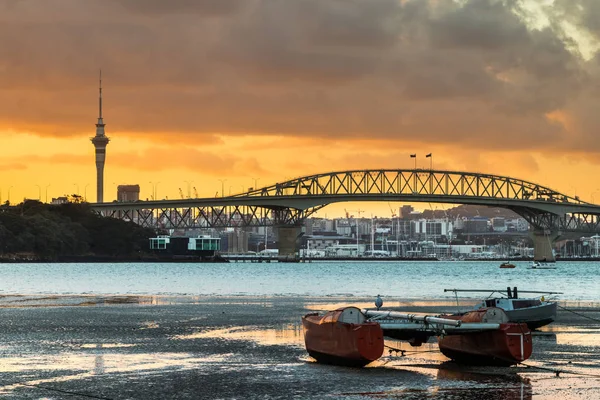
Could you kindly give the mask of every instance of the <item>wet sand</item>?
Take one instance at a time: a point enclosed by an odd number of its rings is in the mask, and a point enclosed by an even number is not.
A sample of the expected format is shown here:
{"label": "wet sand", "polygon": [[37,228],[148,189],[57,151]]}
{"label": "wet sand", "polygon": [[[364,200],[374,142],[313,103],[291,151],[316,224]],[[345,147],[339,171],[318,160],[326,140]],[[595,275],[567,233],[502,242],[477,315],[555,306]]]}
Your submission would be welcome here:
{"label": "wet sand", "polygon": [[[507,368],[493,367],[464,367],[449,361],[438,351],[434,342],[416,348],[398,341],[385,342],[392,348],[406,350],[405,356],[393,351],[365,368],[357,369],[316,364],[305,352],[300,317],[311,310],[328,310],[341,305],[372,306],[372,299],[295,297],[226,297],[94,296],[1,296],[0,304],[0,397],[4,399],[79,399],[92,398],[115,399],[218,399],[277,398],[414,399],[600,399],[600,308],[597,303],[558,303],[574,312],[560,309],[557,322],[535,333],[533,355],[521,366]],[[447,300],[415,301],[386,298],[385,306],[411,312],[424,311],[433,314],[456,311],[455,303]]]}

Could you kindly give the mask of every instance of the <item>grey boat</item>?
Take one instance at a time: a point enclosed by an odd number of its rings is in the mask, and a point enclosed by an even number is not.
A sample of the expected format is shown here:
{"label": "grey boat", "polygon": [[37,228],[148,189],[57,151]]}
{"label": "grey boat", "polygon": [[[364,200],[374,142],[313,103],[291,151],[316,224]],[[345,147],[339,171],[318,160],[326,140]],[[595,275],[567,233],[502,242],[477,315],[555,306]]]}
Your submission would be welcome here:
{"label": "grey boat", "polygon": [[[557,307],[557,303],[553,301],[547,301],[544,296],[545,295],[563,294],[559,292],[519,291],[515,286],[513,290],[508,286],[506,290],[456,289],[444,289],[445,292],[450,291],[455,292],[458,305],[458,299],[457,292],[486,292],[491,294],[475,306],[476,309],[494,307],[502,308],[509,318],[510,322],[526,323],[531,330],[550,324],[556,319]],[[531,297],[519,298],[519,293],[536,294],[542,295],[541,297]]]}

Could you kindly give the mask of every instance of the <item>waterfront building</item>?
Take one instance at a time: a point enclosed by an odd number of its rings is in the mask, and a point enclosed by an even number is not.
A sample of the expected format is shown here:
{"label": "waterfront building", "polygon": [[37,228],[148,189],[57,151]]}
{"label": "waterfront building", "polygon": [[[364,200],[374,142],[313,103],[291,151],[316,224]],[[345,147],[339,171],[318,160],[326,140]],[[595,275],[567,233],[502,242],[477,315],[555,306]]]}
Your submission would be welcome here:
{"label": "waterfront building", "polygon": [[60,196],[62,197],[52,198],[50,205],[51,204],[56,205],[69,203],[69,199],[65,196]]}
{"label": "waterfront building", "polygon": [[234,229],[236,230],[229,231],[225,233],[226,240],[226,244],[225,246],[227,253],[239,254],[243,254],[249,252],[249,233],[240,229]]}
{"label": "waterfront building", "polygon": [[507,231],[512,232],[514,231],[519,232],[527,232],[529,229],[529,223],[523,218],[515,218],[511,219],[506,219],[505,222],[506,223]]}
{"label": "waterfront building", "polygon": [[308,218],[305,224],[306,228],[306,234],[310,235],[317,232],[329,232],[334,231],[334,221],[329,219],[323,218]]}
{"label": "waterfront building", "polygon": [[160,253],[167,254],[173,256],[199,256],[203,257],[210,256],[214,256],[220,249],[220,238],[212,237],[207,235],[203,235],[196,237],[180,237],[159,235],[161,236],[149,239],[149,246],[150,250]]}
{"label": "waterfront building", "polygon": [[356,231],[356,223],[350,218],[341,218],[335,220],[335,230],[338,235],[351,237],[355,235]]}
{"label": "waterfront building", "polygon": [[482,217],[474,217],[468,219],[464,221],[463,233],[478,233],[489,232],[490,222],[488,218]]}
{"label": "waterfront building", "polygon": [[507,227],[505,218],[501,217],[491,218],[491,225],[494,232],[505,232],[507,231]]}
{"label": "waterfront building", "polygon": [[421,219],[414,221],[410,221],[413,225],[412,233],[418,238],[427,239],[435,241],[443,237],[449,237],[453,229],[453,222],[447,219]]}
{"label": "waterfront building", "polygon": [[352,244],[334,244],[329,246],[324,249],[324,253],[325,257],[353,257],[353,258],[362,256],[366,250],[366,246],[363,244],[358,244],[354,243]]}
{"label": "waterfront building", "polygon": [[335,246],[341,244],[354,246],[355,250],[357,246],[356,239],[347,236],[331,235],[305,235],[304,240],[304,247],[316,251],[323,251],[330,247]]}

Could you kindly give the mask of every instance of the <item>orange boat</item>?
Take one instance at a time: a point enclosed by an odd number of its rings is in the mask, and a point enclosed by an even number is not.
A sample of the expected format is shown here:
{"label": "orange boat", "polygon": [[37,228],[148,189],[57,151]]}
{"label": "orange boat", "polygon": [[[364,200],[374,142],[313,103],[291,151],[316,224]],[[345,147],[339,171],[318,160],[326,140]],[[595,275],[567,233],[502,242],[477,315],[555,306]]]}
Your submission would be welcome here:
{"label": "orange boat", "polygon": [[510,323],[506,314],[501,308],[486,308],[468,312],[462,315],[445,315],[444,318],[460,320],[463,324],[470,323],[498,323],[500,327],[496,330],[477,331],[478,332],[439,336],[438,341],[440,351],[446,356],[458,362],[471,364],[494,365],[502,365],[507,366],[516,364],[530,358],[532,351],[532,338],[530,330],[525,323]]}
{"label": "orange boat", "polygon": [[327,313],[321,316],[317,313],[308,314],[302,317],[306,348],[310,356],[314,358],[319,362],[331,364],[361,367],[380,358],[383,353],[384,345],[383,330],[378,322],[367,322],[366,316],[357,307],[345,307]]}

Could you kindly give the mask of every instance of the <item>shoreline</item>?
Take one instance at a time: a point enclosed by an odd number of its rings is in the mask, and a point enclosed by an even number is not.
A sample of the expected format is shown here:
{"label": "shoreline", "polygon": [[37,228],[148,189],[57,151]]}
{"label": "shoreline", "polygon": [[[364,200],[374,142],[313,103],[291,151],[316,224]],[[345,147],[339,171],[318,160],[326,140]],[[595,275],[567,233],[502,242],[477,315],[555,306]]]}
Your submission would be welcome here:
{"label": "shoreline", "polygon": [[[122,305],[137,306],[203,304],[216,302],[221,303],[263,304],[270,301],[278,301],[295,302],[307,305],[312,309],[328,310],[346,305],[354,305],[360,308],[374,308],[374,297],[354,297],[346,295],[332,296],[271,295],[228,294],[224,295],[214,294],[96,294],[92,293],[70,294],[37,293],[21,294],[0,293],[0,308],[47,307],[60,307],[117,306]],[[417,312],[422,309],[424,313],[439,312],[456,312],[457,306],[455,298],[416,298],[384,297],[384,309]],[[600,299],[594,300],[555,300],[560,309],[566,312],[573,311],[600,313]],[[462,310],[470,309],[481,301],[479,297],[461,297],[458,308]]]}
{"label": "shoreline", "polygon": [[[46,264],[65,263],[113,263],[117,264],[124,263],[214,263],[275,262],[304,263],[336,261],[334,262],[344,262],[470,262],[534,262],[533,258],[504,258],[500,257],[482,258],[447,259],[432,257],[346,257],[307,257],[289,258],[273,256],[229,256],[225,253],[210,257],[190,256],[160,256],[148,255],[124,257],[120,256],[103,256],[97,255],[75,256],[60,256],[56,258],[47,258],[30,255],[25,256],[11,255],[0,256],[0,264],[21,263],[29,263],[33,264],[40,263]],[[600,262],[600,257],[583,257],[579,258],[569,257],[559,257],[554,261],[540,261],[549,263],[562,262]]]}

